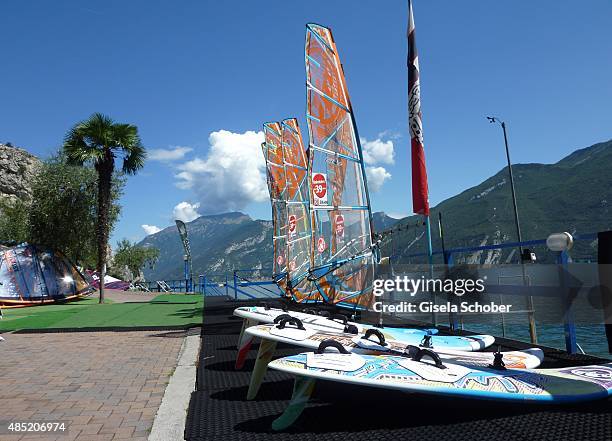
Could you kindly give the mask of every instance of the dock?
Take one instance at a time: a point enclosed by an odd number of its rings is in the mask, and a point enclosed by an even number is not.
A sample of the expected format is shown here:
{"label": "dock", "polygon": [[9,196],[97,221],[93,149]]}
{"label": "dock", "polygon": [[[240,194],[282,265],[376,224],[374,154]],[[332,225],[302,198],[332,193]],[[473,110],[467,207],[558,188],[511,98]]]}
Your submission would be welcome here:
{"label": "dock", "polygon": [[[206,440],[339,440],[513,440],[612,440],[612,399],[572,405],[538,405],[527,403],[511,404],[477,400],[440,397],[353,386],[327,381],[318,381],[312,397],[305,411],[290,429],[279,433],[272,431],[271,424],[285,409],[291,396],[294,377],[274,370],[268,370],[256,400],[246,401],[246,395],[257,349],[256,342],[242,371],[234,370],[237,343],[242,321],[231,314],[236,307],[259,303],[255,301],[235,301],[222,297],[207,297],[205,304],[196,388],[191,397],[184,438],[189,441]],[[568,354],[562,351],[540,346],[546,353],[542,368],[554,368],[602,363],[610,360],[579,354]],[[501,345],[501,350],[515,350],[538,346],[509,339],[498,339],[492,350]],[[300,348],[278,344],[276,357],[300,353]]]}

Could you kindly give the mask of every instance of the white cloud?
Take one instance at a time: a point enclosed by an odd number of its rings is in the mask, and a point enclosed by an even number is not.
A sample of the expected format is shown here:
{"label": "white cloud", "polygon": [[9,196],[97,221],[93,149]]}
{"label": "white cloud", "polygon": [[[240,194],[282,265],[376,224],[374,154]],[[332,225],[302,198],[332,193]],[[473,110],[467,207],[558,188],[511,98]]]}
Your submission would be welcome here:
{"label": "white cloud", "polygon": [[368,186],[370,191],[374,192],[378,192],[382,187],[385,181],[391,178],[391,174],[383,167],[373,167],[369,166],[371,167],[366,167],[366,173],[368,181]]}
{"label": "white cloud", "polygon": [[382,164],[394,164],[394,145],[392,140],[383,141],[380,137],[372,141],[369,141],[362,137],[361,140],[363,151],[364,162],[369,165]]}
{"label": "white cloud", "polygon": [[183,159],[187,153],[191,152],[193,149],[189,147],[176,146],[176,147],[169,149],[153,149],[148,151],[148,159],[155,161],[169,162]]}
{"label": "white cloud", "polygon": [[377,137],[380,138],[386,138],[394,140],[400,139],[402,137],[401,133],[395,130],[385,130],[381,132],[380,132]]}
{"label": "white cloud", "polygon": [[207,213],[216,213],[242,209],[250,203],[268,200],[268,193],[265,175],[265,163],[261,150],[261,144],[264,140],[263,132],[248,131],[243,133],[235,133],[225,130],[220,130],[209,134],[209,150],[205,158],[196,158],[178,166],[179,172],[176,176],[178,180],[176,185],[183,189],[193,189],[201,205],[203,211]]}
{"label": "white cloud", "polygon": [[388,217],[399,220],[409,216],[409,214],[408,213],[396,212],[388,212],[390,213],[386,213]]}
{"label": "white cloud", "polygon": [[145,232],[147,236],[150,235],[154,234],[162,230],[162,229],[156,226],[152,225],[143,224],[141,226]]}
{"label": "white cloud", "polygon": [[200,203],[196,203],[192,204],[188,202],[184,201],[176,205],[173,210],[173,218],[186,222],[190,222],[199,217],[200,215],[197,210],[200,206]]}

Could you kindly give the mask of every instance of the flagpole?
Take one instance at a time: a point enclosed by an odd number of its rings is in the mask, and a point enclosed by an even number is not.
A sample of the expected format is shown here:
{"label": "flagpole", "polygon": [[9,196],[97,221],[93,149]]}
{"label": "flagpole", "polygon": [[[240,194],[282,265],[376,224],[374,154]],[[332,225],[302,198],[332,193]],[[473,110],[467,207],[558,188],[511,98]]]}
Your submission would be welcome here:
{"label": "flagpole", "polygon": [[426,232],[427,248],[428,262],[430,266],[433,266],[433,251],[432,246],[431,229],[430,216],[426,214],[425,219]]}
{"label": "flagpole", "polygon": [[[412,186],[413,212],[424,215],[425,220],[429,274],[429,278],[433,280],[433,256],[429,210],[428,189],[422,128],[422,118],[420,100],[420,92],[419,67],[415,36],[412,3],[408,0],[408,29],[407,33],[408,43],[408,56],[407,60],[408,74],[408,93],[409,125],[411,138],[412,162]],[[432,324],[437,325],[436,313],[432,311]],[[435,304],[435,292],[432,292],[432,299]]]}
{"label": "flagpole", "polygon": [[[434,272],[433,269],[433,255],[431,235],[431,229],[430,216],[426,214],[425,219],[426,235],[427,245],[427,249],[429,272],[429,278],[433,279]],[[437,326],[437,316],[436,312],[432,312],[431,318],[433,326]],[[436,295],[435,291],[431,293],[433,303],[436,304]]]}

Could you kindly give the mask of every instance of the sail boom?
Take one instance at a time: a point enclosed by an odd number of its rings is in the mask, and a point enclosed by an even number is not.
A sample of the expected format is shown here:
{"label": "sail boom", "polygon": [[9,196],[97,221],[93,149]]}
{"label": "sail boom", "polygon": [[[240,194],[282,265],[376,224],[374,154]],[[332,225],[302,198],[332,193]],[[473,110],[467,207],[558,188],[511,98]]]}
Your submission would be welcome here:
{"label": "sail boom", "polygon": [[331,206],[327,205],[329,206],[317,206],[312,210],[334,211],[334,210],[349,211],[354,211],[358,210],[360,211],[365,210],[369,207],[367,205],[361,206]]}
{"label": "sail boom", "polygon": [[323,153],[334,156],[351,161],[358,162],[360,162],[360,158],[351,156],[329,150],[323,147],[320,147],[312,144],[310,145],[312,149],[317,150]]}
{"label": "sail boom", "polygon": [[318,94],[332,103],[336,105],[346,112],[350,112],[350,110],[339,102],[333,98],[321,91],[315,87],[307,83],[307,87],[310,87],[312,91],[316,92]]}

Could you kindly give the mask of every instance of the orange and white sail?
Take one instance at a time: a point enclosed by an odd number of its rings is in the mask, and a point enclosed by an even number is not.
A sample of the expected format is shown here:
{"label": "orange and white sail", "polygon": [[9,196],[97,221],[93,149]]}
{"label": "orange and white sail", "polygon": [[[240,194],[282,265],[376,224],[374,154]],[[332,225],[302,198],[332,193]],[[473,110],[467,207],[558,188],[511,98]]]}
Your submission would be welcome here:
{"label": "orange and white sail", "polygon": [[310,279],[314,281],[319,292],[325,301],[344,306],[367,308],[373,303],[372,286],[375,260],[372,220],[363,156],[344,74],[335,43],[330,29],[316,24],[308,24],[306,34],[307,118],[309,133],[309,194],[312,235]]}
{"label": "orange and white sail", "polygon": [[265,142],[262,146],[262,151],[265,157],[266,163],[267,180],[272,209],[273,237],[274,260],[273,261],[273,277],[280,287],[284,290],[286,285],[287,263],[287,211],[285,197],[287,189],[287,181],[285,171],[282,141],[281,125],[277,122],[268,122],[263,125],[265,138]]}
{"label": "orange and white sail", "polygon": [[311,232],[309,208],[308,169],[307,155],[298,123],[296,118],[289,118],[282,121],[281,125],[286,184],[286,189],[284,195],[287,212],[287,271],[286,290],[296,302],[303,302],[320,301],[321,297],[313,284],[307,278],[309,273],[311,257]]}

